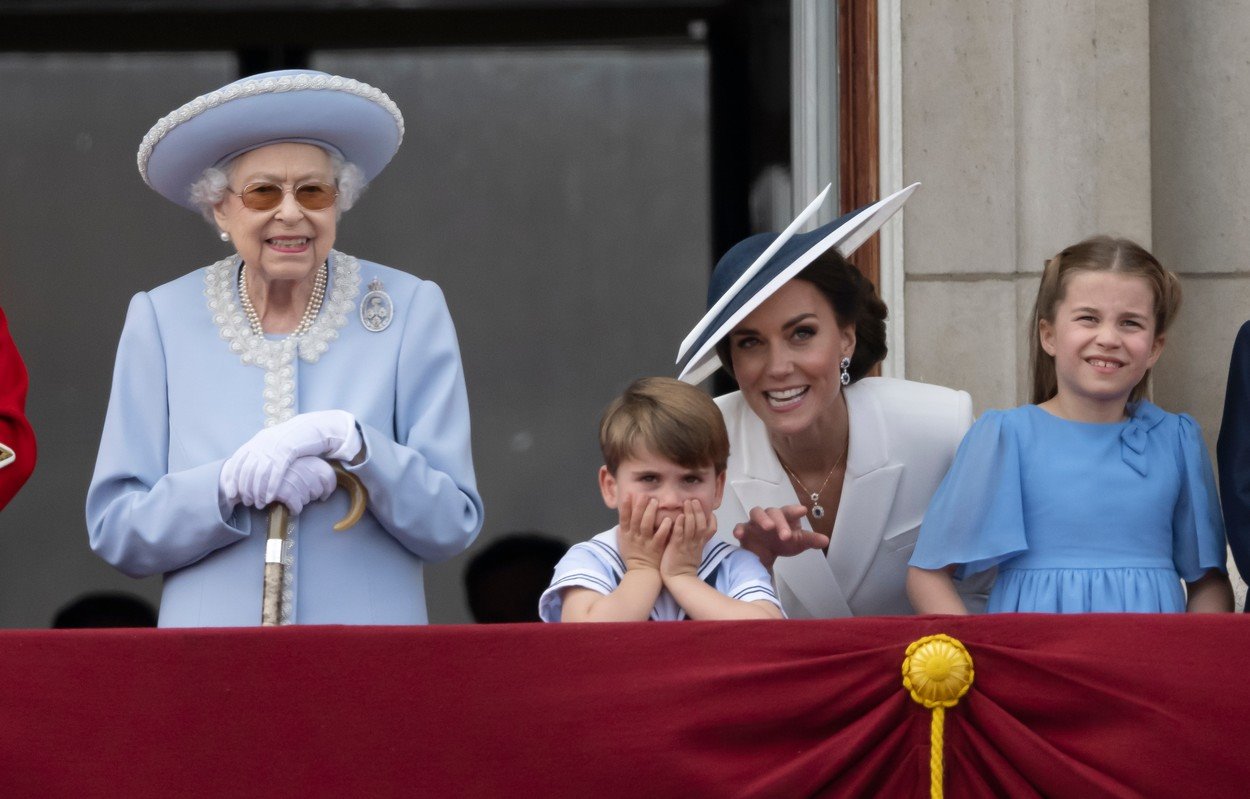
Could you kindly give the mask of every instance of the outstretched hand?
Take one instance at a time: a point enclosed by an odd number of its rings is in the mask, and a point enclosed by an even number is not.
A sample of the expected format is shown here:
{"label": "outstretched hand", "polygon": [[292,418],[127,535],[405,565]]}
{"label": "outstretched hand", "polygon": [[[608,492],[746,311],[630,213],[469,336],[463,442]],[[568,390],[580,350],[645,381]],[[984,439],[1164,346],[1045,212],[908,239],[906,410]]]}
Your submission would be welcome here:
{"label": "outstretched hand", "polygon": [[829,546],[829,536],[800,529],[800,523],[809,511],[804,505],[788,505],[783,507],[753,508],[750,512],[748,521],[735,526],[733,533],[744,549],[757,555],[763,565],[771,571],[776,558],[793,556],[810,549],[822,549]]}

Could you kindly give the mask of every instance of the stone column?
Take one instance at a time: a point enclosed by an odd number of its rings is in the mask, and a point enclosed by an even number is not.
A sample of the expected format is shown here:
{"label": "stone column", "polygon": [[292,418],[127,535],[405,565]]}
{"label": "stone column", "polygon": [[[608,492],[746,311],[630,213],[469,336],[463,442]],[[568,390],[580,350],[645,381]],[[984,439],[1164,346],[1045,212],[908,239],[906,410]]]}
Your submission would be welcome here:
{"label": "stone column", "polygon": [[[1213,454],[1221,418],[1229,358],[1237,330],[1250,315],[1250,133],[1250,45],[1244,34],[1250,27],[1250,5],[1232,0],[1187,3],[1154,0],[1150,3],[1152,150],[1155,255],[1182,277],[1184,296],[1181,313],[1171,330],[1155,375],[1154,400],[1169,410],[1190,412],[1200,423]],[[1246,585],[1233,571],[1238,608],[1245,603]]]}
{"label": "stone column", "polygon": [[1129,236],[1150,245],[1151,226],[1149,13],[1146,4],[1132,0],[1018,0],[1012,4],[996,0],[909,1],[902,4],[902,122],[904,183],[919,180],[925,185],[907,207],[905,233],[907,378],[970,390],[977,410],[1017,405],[1028,397],[1026,329],[1043,261],[1067,244],[1097,232]]}
{"label": "stone column", "polygon": [[1155,251],[1161,261],[1182,276],[1185,301],[1156,372],[1155,398],[1166,409],[1191,412],[1199,421],[1213,446],[1221,416],[1229,356],[1238,327],[1250,316],[1250,146],[1250,45],[1244,34],[1250,27],[1250,5],[1239,2],[1174,3],[1157,1],[1150,3]]}

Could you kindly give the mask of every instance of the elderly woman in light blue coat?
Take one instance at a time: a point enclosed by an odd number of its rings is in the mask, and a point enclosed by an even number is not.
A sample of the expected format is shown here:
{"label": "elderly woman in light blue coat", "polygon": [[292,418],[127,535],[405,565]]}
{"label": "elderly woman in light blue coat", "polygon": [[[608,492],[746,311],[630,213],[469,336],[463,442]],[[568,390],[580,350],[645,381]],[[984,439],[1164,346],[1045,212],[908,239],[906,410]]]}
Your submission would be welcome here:
{"label": "elderly woman in light blue coat", "polygon": [[[450,557],[468,547],[482,525],[482,507],[471,462],[468,407],[456,335],[442,293],[434,283],[333,250],[339,215],[393,156],[403,136],[403,119],[389,96],[363,83],[312,71],[286,71],[247,78],[192,101],[158,122],[140,146],[139,166],[145,180],[164,197],[205,214],[236,252],[218,262],[132,298],[118,350],[112,392],[86,511],[92,548],[130,576],[164,574],[161,626],[242,626],[259,624],[266,545],[264,508],[277,501],[291,509],[294,519],[282,552],[285,623],[415,624],[427,621],[422,579],[423,563]],[[368,490],[367,513],[350,531],[331,531],[349,504],[327,461],[339,460]]]}

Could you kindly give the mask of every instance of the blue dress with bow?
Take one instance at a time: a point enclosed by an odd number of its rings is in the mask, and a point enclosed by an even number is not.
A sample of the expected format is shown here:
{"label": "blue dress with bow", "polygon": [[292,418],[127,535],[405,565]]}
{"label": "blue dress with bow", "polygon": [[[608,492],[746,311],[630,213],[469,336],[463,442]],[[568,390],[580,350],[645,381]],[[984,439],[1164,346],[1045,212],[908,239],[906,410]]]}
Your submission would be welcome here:
{"label": "blue dress with bow", "polygon": [[910,565],[934,570],[955,564],[957,580],[996,565],[1000,569],[986,608],[991,612],[1184,612],[1187,599],[1180,581],[1195,582],[1211,569],[1226,570],[1225,537],[1210,460],[1197,423],[1187,415],[1170,414],[1144,400],[1131,406],[1128,418],[1118,423],[1084,423],[1059,418],[1034,405],[986,413],[968,432],[949,471],[927,511]]}

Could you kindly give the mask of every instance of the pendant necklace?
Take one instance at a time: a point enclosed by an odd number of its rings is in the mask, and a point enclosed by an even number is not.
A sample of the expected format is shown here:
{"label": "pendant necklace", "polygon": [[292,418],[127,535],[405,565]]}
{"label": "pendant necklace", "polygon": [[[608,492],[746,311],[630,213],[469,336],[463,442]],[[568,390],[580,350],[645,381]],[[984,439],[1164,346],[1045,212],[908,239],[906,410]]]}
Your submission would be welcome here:
{"label": "pendant necklace", "polygon": [[812,518],[818,520],[825,516],[825,510],[820,501],[821,496],[833,474],[846,456],[849,449],[849,438],[846,446],[821,485],[819,490],[815,492],[810,492],[793,471],[778,457],[778,460],[803,493],[808,493],[813,504],[809,512]]}

